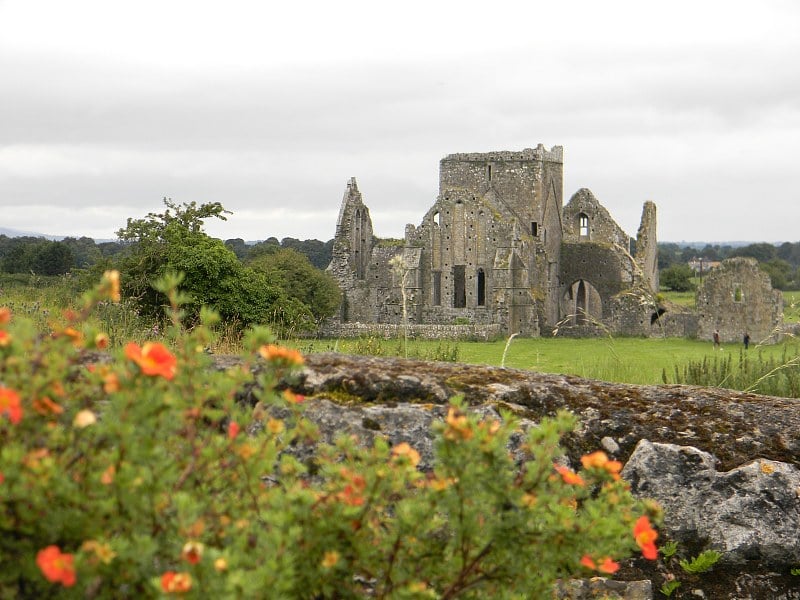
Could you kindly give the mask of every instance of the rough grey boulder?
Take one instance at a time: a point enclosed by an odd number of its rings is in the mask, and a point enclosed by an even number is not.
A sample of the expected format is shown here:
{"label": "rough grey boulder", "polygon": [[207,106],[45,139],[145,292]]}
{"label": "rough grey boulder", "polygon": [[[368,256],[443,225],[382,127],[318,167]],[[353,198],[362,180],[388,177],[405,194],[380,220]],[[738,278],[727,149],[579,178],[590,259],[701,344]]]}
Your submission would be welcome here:
{"label": "rough grey boulder", "polygon": [[634,494],[658,500],[664,509],[664,530],[671,539],[690,545],[706,545],[723,553],[721,561],[742,566],[749,561],[757,561],[768,566],[787,569],[800,563],[800,472],[795,466],[760,458],[726,472],[717,472],[713,455],[691,447],[685,447],[641,440],[625,465],[621,476],[631,483]]}
{"label": "rough grey boulder", "polygon": [[570,376],[484,366],[373,357],[331,354],[310,354],[299,378],[283,385],[310,397],[332,399],[358,408],[369,404],[390,406],[400,403],[445,404],[450,397],[461,394],[470,405],[517,405],[521,415],[535,422],[562,409],[571,411],[581,419],[581,429],[565,440],[565,447],[573,461],[586,452],[602,448],[618,448],[614,458],[625,461],[640,440],[691,446],[712,453],[724,469],[732,469],[757,457],[800,465],[800,400],[771,397],[720,389],[678,385],[648,386],[616,384]]}
{"label": "rough grey boulder", "polygon": [[[582,454],[601,448],[626,464],[625,474],[638,493],[661,500],[667,517],[662,539],[673,538],[682,542],[681,549],[692,553],[710,546],[731,554],[710,573],[692,577],[679,573],[686,583],[672,598],[711,598],[725,600],[800,600],[800,577],[790,575],[790,568],[800,567],[797,468],[800,461],[800,400],[690,386],[639,386],[608,383],[568,376],[474,365],[330,354],[309,355],[301,373],[279,385],[309,397],[307,415],[318,423],[327,440],[337,433],[354,433],[367,444],[378,434],[395,443],[406,441],[419,450],[425,467],[432,459],[430,423],[446,414],[447,400],[459,394],[472,409],[496,416],[499,408],[509,408],[530,425],[563,409],[580,417],[580,428],[562,441],[573,466]],[[624,563],[617,579],[652,581],[657,591],[668,573],[663,562],[638,559]],[[241,401],[256,403],[245,388],[240,395]],[[218,368],[231,366],[228,360],[217,356]],[[672,449],[659,454],[652,449]]]}

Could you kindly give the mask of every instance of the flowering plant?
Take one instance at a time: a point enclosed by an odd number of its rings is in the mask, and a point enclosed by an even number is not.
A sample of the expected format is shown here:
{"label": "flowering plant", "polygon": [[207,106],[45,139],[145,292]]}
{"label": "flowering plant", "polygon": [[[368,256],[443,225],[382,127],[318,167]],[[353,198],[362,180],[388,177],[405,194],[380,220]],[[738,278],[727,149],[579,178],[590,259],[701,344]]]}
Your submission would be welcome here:
{"label": "flowering plant", "polygon": [[[517,463],[506,447],[519,422],[508,412],[498,421],[481,420],[456,400],[437,429],[436,464],[430,472],[419,471],[420,454],[408,442],[395,445],[380,437],[371,448],[346,435],[331,445],[319,444],[317,428],[303,416],[304,398],[286,390],[278,393],[275,383],[303,363],[300,353],[277,346],[267,330],[249,331],[241,361],[226,370],[215,369],[205,350],[213,335],[214,314],[202,310],[200,325],[183,331],[175,278],[159,284],[171,300],[173,324],[165,339],[93,356],[91,352],[107,345],[101,331],[93,331],[84,319],[96,302],[118,299],[119,276],[112,272],[86,297],[84,311],[67,313],[44,337],[25,321],[0,309],[0,440],[0,597],[182,597],[411,598],[545,597],[557,577],[615,573],[619,560],[641,549],[649,558],[655,551],[654,511],[632,497],[619,475],[619,464],[598,453],[586,456],[578,473],[561,464],[560,436],[574,428],[575,418],[564,412],[528,432],[525,461]],[[258,404],[253,408],[237,399],[244,388],[253,388]],[[298,449],[314,445],[313,460],[301,461]]]}

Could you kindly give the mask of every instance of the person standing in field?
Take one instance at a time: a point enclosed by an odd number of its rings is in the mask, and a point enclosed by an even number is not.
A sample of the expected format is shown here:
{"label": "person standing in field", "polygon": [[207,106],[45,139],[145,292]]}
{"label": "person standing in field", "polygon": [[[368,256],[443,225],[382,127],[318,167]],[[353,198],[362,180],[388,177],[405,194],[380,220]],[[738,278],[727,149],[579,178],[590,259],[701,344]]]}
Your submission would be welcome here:
{"label": "person standing in field", "polygon": [[748,332],[745,332],[743,338],[744,349],[747,350],[749,346],[750,341],[750,337]]}
{"label": "person standing in field", "polygon": [[715,330],[713,334],[713,341],[714,347],[715,349],[720,348],[720,338],[719,331]]}

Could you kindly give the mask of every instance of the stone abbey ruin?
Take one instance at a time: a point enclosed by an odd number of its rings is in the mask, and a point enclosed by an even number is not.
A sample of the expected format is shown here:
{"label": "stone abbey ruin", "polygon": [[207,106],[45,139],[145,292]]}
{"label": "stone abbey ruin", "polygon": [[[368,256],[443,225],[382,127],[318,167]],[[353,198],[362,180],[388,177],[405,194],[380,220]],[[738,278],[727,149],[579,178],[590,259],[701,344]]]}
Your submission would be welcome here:
{"label": "stone abbey ruin", "polygon": [[[620,335],[675,335],[693,337],[723,327],[720,303],[712,291],[703,311],[673,311],[658,302],[656,205],[645,201],[637,237],[628,236],[588,189],[580,189],[563,205],[563,148],[557,145],[548,150],[540,143],[534,150],[451,154],[440,160],[439,195],[418,226],[407,224],[404,240],[384,240],[374,237],[371,216],[353,177],[348,181],[338,218],[330,271],[344,292],[339,314],[325,329],[328,334],[339,336],[367,334],[398,335],[402,326],[411,335],[421,337],[470,337],[482,339],[514,334],[537,336],[557,332],[561,335],[584,336],[605,332]],[[766,314],[752,322],[723,322],[727,338],[738,339],[745,327],[755,340],[775,326],[774,295],[771,290],[754,290],[748,275],[731,283],[749,298],[768,296]]]}

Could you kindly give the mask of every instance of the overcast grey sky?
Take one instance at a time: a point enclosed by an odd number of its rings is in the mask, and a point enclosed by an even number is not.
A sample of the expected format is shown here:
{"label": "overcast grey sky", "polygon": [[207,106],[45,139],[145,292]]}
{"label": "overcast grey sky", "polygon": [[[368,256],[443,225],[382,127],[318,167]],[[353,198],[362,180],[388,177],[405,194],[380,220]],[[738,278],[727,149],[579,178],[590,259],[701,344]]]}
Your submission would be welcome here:
{"label": "overcast grey sky", "polygon": [[347,179],[355,175],[371,213],[377,236],[402,237],[405,223],[418,224],[438,193],[438,160],[449,153],[565,146],[565,202],[581,187],[589,187],[627,232],[635,236],[644,200],[657,202],[660,241],[800,241],[800,2],[735,0],[486,2],[436,0],[283,2],[231,0],[0,0],[0,226],[49,234],[111,238],[127,219],[161,209],[164,195],[178,202],[220,202],[234,214],[224,223],[209,223],[208,232],[216,237],[255,240],[271,236],[330,239]]}

